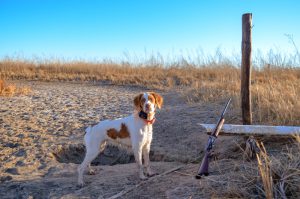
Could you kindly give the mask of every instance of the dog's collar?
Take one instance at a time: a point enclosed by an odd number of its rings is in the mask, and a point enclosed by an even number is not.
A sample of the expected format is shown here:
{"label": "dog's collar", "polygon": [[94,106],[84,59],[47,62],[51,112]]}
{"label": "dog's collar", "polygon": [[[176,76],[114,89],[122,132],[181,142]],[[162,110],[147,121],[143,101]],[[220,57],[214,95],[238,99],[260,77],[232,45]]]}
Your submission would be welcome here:
{"label": "dog's collar", "polygon": [[145,123],[149,124],[153,124],[156,120],[155,116],[152,120],[148,120],[148,114],[143,111],[140,111],[139,113],[139,117],[144,120]]}

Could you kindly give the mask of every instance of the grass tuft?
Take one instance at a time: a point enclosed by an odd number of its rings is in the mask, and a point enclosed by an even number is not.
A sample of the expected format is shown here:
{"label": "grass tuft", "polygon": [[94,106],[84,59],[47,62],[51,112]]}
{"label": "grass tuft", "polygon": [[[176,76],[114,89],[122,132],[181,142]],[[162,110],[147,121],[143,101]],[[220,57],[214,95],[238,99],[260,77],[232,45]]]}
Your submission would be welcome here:
{"label": "grass tuft", "polygon": [[18,87],[14,84],[9,83],[9,84],[5,82],[6,81],[0,79],[0,96],[8,96],[10,97],[16,95],[27,95],[31,93],[32,92],[31,88],[27,87]]}

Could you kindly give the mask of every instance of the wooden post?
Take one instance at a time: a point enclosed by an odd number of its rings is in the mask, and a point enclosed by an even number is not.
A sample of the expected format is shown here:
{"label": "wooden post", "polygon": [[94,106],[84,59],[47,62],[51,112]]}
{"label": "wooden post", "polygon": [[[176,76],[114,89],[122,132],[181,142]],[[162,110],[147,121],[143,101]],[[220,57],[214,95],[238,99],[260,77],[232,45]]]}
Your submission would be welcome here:
{"label": "wooden post", "polygon": [[251,102],[251,93],[250,89],[251,79],[251,57],[252,43],[251,45],[252,39],[252,35],[251,31],[252,25],[252,15],[251,13],[247,13],[242,15],[242,55],[241,76],[241,100],[242,116],[243,124],[252,124]]}

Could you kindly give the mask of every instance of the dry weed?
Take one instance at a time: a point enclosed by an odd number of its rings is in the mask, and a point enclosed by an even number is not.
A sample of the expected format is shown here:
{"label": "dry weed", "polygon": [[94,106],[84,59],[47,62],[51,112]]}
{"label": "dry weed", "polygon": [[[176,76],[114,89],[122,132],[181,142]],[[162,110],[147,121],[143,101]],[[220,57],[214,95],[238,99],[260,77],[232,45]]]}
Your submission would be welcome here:
{"label": "dry weed", "polygon": [[[300,90],[300,69],[279,69],[275,68],[264,71],[254,71],[252,76],[253,80],[251,85],[252,95],[252,100],[253,122],[259,124],[282,125],[300,125],[300,114]],[[203,80],[198,88],[193,87],[183,92],[189,102],[197,102],[202,101],[206,102],[213,101],[218,101],[221,99],[233,98],[233,107],[240,107],[240,77],[237,75],[238,69],[235,71],[228,71],[227,74],[223,71],[216,71],[217,76],[222,79],[217,79],[214,81]],[[226,78],[227,75],[235,77],[232,79]],[[235,113],[240,115],[240,112]]]}
{"label": "dry weed", "polygon": [[270,166],[271,163],[264,146],[261,142],[260,153],[256,155],[258,166],[258,168],[261,179],[263,186],[264,194],[267,199],[272,199],[273,197],[273,180],[271,171]]}
{"label": "dry weed", "polygon": [[[257,161],[245,161],[242,163],[238,160],[223,159],[211,163],[214,164],[219,168],[218,175],[212,175],[204,178],[208,180],[208,184],[200,183],[200,188],[203,190],[207,190],[213,198],[300,198],[300,148],[299,135],[295,139],[295,143],[290,143],[282,153],[271,154],[267,154],[267,151],[262,144],[260,147],[260,153],[257,157]],[[208,187],[214,187],[214,189],[208,189]]]}
{"label": "dry weed", "polygon": [[285,195],[288,198],[299,198],[300,196],[300,185],[299,187],[300,181],[300,139],[299,135],[296,135],[295,138],[296,145],[293,147],[287,147],[286,152],[285,152],[278,158],[272,158],[271,166],[272,166],[273,175],[275,187],[274,186],[275,197],[280,198],[284,198]]}
{"label": "dry weed", "polygon": [[3,89],[4,91],[5,84],[4,86],[4,81],[0,79],[0,93]]}
{"label": "dry weed", "polygon": [[18,87],[14,84],[7,84],[4,80],[0,80],[0,96],[6,96],[21,95],[19,94],[24,95],[29,95],[27,94],[31,93],[31,88],[27,87]]}
{"label": "dry weed", "polygon": [[257,155],[259,173],[263,185],[264,195],[268,198],[299,198],[300,194],[300,186],[299,188],[300,180],[300,148],[299,135],[295,137],[296,144],[291,147],[287,147],[286,152],[281,154],[277,157],[273,156],[268,156],[262,143],[260,147],[261,151],[260,155]]}

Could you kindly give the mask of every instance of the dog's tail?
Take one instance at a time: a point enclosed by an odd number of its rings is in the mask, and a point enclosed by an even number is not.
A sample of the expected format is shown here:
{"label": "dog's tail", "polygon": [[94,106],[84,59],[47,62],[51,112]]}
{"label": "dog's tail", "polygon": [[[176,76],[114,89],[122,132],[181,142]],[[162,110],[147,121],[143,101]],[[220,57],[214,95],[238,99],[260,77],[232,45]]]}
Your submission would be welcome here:
{"label": "dog's tail", "polygon": [[92,132],[92,127],[90,126],[85,129],[84,138],[84,143],[86,146],[86,142],[87,144],[89,138],[87,137],[90,137],[86,135],[90,134],[91,130]]}

